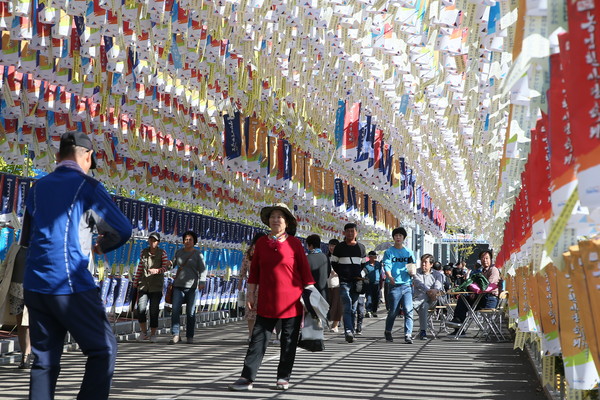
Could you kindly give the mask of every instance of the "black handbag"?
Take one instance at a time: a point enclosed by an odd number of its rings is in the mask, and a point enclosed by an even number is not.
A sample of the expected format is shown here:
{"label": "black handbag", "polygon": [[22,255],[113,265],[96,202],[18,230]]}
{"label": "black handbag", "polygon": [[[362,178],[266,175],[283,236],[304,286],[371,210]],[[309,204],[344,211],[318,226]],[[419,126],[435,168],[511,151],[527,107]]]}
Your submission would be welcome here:
{"label": "black handbag", "polygon": [[360,294],[366,294],[368,281],[364,279],[358,279],[354,281],[352,285],[352,289],[355,293]]}

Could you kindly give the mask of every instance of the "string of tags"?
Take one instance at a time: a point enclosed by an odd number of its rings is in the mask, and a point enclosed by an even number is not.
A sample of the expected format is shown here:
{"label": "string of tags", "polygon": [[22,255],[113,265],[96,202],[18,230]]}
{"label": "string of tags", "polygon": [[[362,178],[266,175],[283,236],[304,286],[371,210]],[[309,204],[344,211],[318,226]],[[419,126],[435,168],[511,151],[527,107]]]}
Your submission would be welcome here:
{"label": "string of tags", "polygon": [[525,343],[530,333],[528,332],[517,331],[514,343],[513,349],[518,349],[523,350],[525,345]]}
{"label": "string of tags", "polygon": [[554,356],[544,356],[542,359],[542,385],[544,386],[548,385],[554,390],[556,390],[556,373],[555,375],[556,357]]}
{"label": "string of tags", "polygon": [[562,253],[567,250],[570,245],[576,243],[576,237],[574,229],[565,229],[574,209],[579,197],[577,188],[575,188],[571,194],[560,214],[552,226],[545,243],[541,260],[540,270],[552,262],[557,268],[562,269],[564,265],[562,258]]}

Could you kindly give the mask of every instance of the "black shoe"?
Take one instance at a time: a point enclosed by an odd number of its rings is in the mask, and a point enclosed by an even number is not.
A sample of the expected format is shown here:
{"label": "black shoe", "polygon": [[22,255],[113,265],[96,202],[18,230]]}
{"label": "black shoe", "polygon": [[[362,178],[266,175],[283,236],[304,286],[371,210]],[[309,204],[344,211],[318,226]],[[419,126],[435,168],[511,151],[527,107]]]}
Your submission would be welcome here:
{"label": "black shoe", "polygon": [[346,332],[345,336],[345,340],[349,343],[353,343],[354,339],[354,336],[352,332]]}
{"label": "black shoe", "polygon": [[393,340],[392,333],[389,331],[384,331],[384,335],[387,342],[393,342]]}
{"label": "black shoe", "polygon": [[362,328],[358,328],[356,331],[356,335],[362,335]]}
{"label": "black shoe", "polygon": [[406,337],[405,335],[405,343],[408,344],[413,344],[413,341],[411,336],[407,335]]}
{"label": "black shoe", "polygon": [[375,313],[373,313],[372,316],[374,318],[378,318],[378,315]]}
{"label": "black shoe", "polygon": [[426,332],[427,331],[421,330],[419,334],[419,339],[422,340],[427,340],[428,338]]}
{"label": "black shoe", "polygon": [[33,354],[29,354],[24,356],[23,357],[21,362],[18,366],[19,369],[31,369],[34,360],[34,356]]}

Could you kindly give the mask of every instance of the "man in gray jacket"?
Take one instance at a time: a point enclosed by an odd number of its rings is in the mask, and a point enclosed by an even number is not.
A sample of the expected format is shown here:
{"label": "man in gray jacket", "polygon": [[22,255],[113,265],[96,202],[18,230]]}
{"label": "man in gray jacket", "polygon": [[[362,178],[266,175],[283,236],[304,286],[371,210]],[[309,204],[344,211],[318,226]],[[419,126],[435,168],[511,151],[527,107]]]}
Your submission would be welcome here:
{"label": "man in gray jacket", "polygon": [[422,340],[427,340],[427,326],[428,310],[436,304],[438,296],[443,291],[443,275],[437,271],[432,269],[434,261],[433,255],[426,254],[421,257],[421,265],[413,279],[414,290],[413,295],[413,308],[417,311],[419,316],[420,330],[419,338]]}

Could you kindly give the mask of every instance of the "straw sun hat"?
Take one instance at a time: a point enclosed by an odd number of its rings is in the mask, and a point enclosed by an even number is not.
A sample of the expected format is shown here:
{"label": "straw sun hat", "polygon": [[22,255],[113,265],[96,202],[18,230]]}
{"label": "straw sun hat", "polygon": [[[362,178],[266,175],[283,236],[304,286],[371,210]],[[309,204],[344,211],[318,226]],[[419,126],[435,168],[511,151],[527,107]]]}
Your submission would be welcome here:
{"label": "straw sun hat", "polygon": [[285,215],[287,224],[287,231],[295,232],[297,225],[297,221],[296,219],[286,204],[282,203],[278,203],[274,205],[262,208],[260,214],[261,220],[265,225],[269,226],[269,217],[273,210],[280,210]]}

